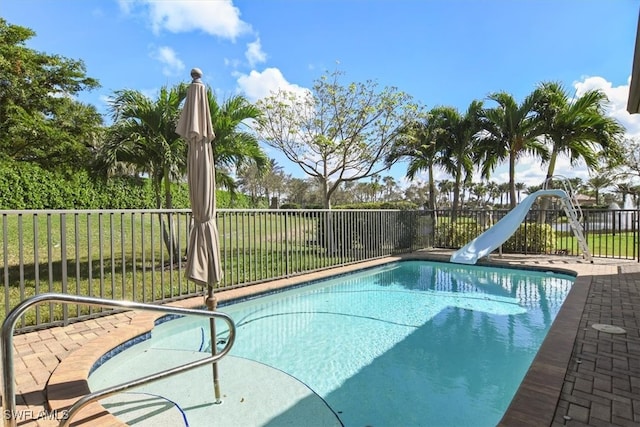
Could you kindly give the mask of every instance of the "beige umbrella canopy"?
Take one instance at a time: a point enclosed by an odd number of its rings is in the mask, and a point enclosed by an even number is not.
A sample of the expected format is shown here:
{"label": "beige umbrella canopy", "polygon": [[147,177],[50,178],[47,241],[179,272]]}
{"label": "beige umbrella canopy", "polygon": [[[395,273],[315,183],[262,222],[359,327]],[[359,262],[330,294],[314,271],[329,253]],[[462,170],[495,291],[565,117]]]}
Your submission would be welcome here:
{"label": "beige umbrella canopy", "polygon": [[175,131],[188,142],[187,177],[192,212],[194,223],[190,234],[187,252],[186,278],[205,286],[213,286],[221,280],[222,275],[216,218],[215,170],[211,142],[215,137],[211,120],[206,87],[201,81],[202,72],[195,67],[191,73],[193,80],[189,87],[182,112]]}
{"label": "beige umbrella canopy", "polygon": [[[215,137],[212,124],[206,88],[201,81],[202,73],[197,67],[191,70],[192,82],[189,86],[183,109],[176,128],[176,133],[183,137],[188,143],[187,168],[187,177],[193,221],[193,226],[190,233],[187,251],[186,278],[209,288],[206,305],[213,312],[216,308],[216,300],[213,294],[214,285],[222,279],[222,274],[216,217],[216,201],[215,170],[211,142]],[[220,403],[220,392],[218,382],[217,364],[213,363],[213,374],[216,403]],[[214,356],[217,350],[216,344],[215,321],[212,317],[210,321],[211,339],[211,350]]]}

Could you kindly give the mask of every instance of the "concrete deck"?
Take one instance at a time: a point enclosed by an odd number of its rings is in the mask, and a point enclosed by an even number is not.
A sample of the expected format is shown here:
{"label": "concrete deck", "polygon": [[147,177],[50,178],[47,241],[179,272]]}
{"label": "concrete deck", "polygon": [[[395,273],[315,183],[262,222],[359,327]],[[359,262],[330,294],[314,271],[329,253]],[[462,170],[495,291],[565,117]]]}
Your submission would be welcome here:
{"label": "concrete deck", "polygon": [[[578,273],[578,278],[525,379],[500,425],[507,426],[640,426],[640,264],[634,261],[611,259],[595,259],[592,264],[573,256],[496,256],[483,263],[505,264],[514,266],[570,270]],[[127,312],[73,324],[14,336],[17,414],[19,426],[50,426],[59,424],[54,419],[65,415],[64,409],[88,391],[86,380],[89,370],[97,358],[110,349],[152,327],[155,313]],[[217,294],[220,300],[232,299],[247,293],[264,291],[355,269],[387,262],[392,259],[383,259],[330,271],[312,274]],[[82,410],[73,425],[112,426],[120,423],[98,403]],[[424,251],[411,257],[448,261],[449,251]],[[623,327],[624,334],[613,334],[592,328],[595,323]],[[180,306],[193,307],[203,305],[202,297],[180,302]],[[312,425],[307,418],[304,425]]]}

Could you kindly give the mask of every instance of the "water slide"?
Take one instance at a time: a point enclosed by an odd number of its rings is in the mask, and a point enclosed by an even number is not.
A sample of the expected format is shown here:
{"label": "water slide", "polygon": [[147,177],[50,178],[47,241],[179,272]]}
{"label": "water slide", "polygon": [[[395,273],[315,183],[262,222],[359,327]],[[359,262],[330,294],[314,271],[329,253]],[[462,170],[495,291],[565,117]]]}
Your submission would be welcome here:
{"label": "water slide", "polygon": [[510,236],[516,232],[522,222],[526,217],[528,212],[535,201],[538,197],[553,196],[568,199],[568,195],[564,190],[556,189],[540,190],[528,195],[525,199],[509,212],[493,226],[455,252],[450,258],[450,262],[464,264],[475,264],[478,259],[487,256],[505,242]]}

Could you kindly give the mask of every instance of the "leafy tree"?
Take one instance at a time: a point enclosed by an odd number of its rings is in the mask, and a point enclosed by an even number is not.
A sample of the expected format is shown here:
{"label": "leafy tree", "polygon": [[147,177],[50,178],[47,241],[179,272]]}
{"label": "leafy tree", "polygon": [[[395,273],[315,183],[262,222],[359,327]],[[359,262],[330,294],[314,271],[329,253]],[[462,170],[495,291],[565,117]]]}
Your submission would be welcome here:
{"label": "leafy tree", "polygon": [[262,181],[262,174],[255,163],[249,163],[242,166],[237,170],[238,178],[238,187],[244,192],[249,194],[254,207],[258,205],[258,200],[264,192]]}
{"label": "leafy tree", "polygon": [[546,161],[549,156],[547,149],[539,139],[542,133],[538,118],[534,108],[537,104],[540,95],[539,91],[534,91],[519,105],[509,93],[499,92],[488,95],[488,99],[497,103],[496,107],[484,110],[483,131],[478,134],[479,148],[478,162],[482,165],[481,170],[483,176],[488,177],[498,164],[504,160],[508,160],[509,178],[508,182],[510,207],[512,208],[516,206],[515,170],[518,158],[525,154],[532,154],[541,158]]}
{"label": "leafy tree", "polygon": [[629,138],[624,140],[620,147],[620,151],[623,159],[622,163],[612,170],[607,170],[607,174],[619,178],[629,179],[633,177],[640,177],[640,139],[634,138]]}
{"label": "leafy tree", "polygon": [[266,197],[271,207],[271,200],[274,194],[277,201],[279,202],[283,188],[284,188],[285,177],[282,166],[278,165],[274,159],[269,159],[263,178],[263,182],[265,189]]}
{"label": "leafy tree", "polygon": [[316,180],[322,188],[324,208],[330,208],[332,195],[344,182],[355,181],[372,176],[388,168],[383,161],[400,135],[400,130],[409,120],[413,111],[409,96],[395,88],[385,88],[378,92],[376,82],[354,83],[343,86],[340,82],[341,72],[336,71],[317,80],[313,87],[313,91],[301,96],[289,91],[280,91],[258,102],[265,115],[259,122],[257,129],[263,140],[269,145],[279,150],[291,161],[299,165],[303,172]]}
{"label": "leafy tree", "polygon": [[35,163],[48,170],[56,170],[68,173],[87,167],[93,148],[100,137],[102,118],[93,106],[82,104],[72,98],[81,91],[94,89],[99,86],[98,81],[86,76],[84,62],[55,55],[50,55],[27,48],[25,43],[35,36],[35,32],[27,28],[10,24],[0,17],[0,154],[9,159]]}
{"label": "leafy tree", "polygon": [[309,195],[310,191],[309,184],[304,179],[296,178],[290,178],[287,183],[287,202],[295,204],[301,207],[305,205],[309,199]]}
{"label": "leafy tree", "polygon": [[428,183],[417,182],[413,181],[404,191],[404,195],[405,199],[416,204],[416,205],[428,208],[430,195],[428,187]]}
{"label": "leafy tree", "polygon": [[612,177],[607,174],[599,174],[594,176],[587,181],[587,186],[592,192],[595,198],[596,205],[600,205],[600,197],[602,190],[614,184]]}
{"label": "leafy tree", "polygon": [[392,176],[387,176],[383,178],[385,194],[385,200],[390,201],[394,200],[398,198],[397,192],[398,186],[395,180]]}

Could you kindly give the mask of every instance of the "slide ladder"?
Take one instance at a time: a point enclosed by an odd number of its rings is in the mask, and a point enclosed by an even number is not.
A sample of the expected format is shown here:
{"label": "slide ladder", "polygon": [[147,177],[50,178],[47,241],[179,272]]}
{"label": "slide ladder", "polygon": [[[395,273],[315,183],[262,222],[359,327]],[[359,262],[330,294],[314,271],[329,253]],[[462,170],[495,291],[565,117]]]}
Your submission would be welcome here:
{"label": "slide ladder", "polygon": [[546,189],[550,185],[554,183],[560,183],[563,187],[563,189],[567,196],[561,198],[563,207],[574,235],[577,238],[579,246],[584,258],[590,262],[593,262],[592,256],[589,249],[588,245],[584,236],[582,224],[583,216],[582,211],[574,196],[574,192],[570,182],[568,179],[562,176],[553,176],[545,181],[543,188]]}

